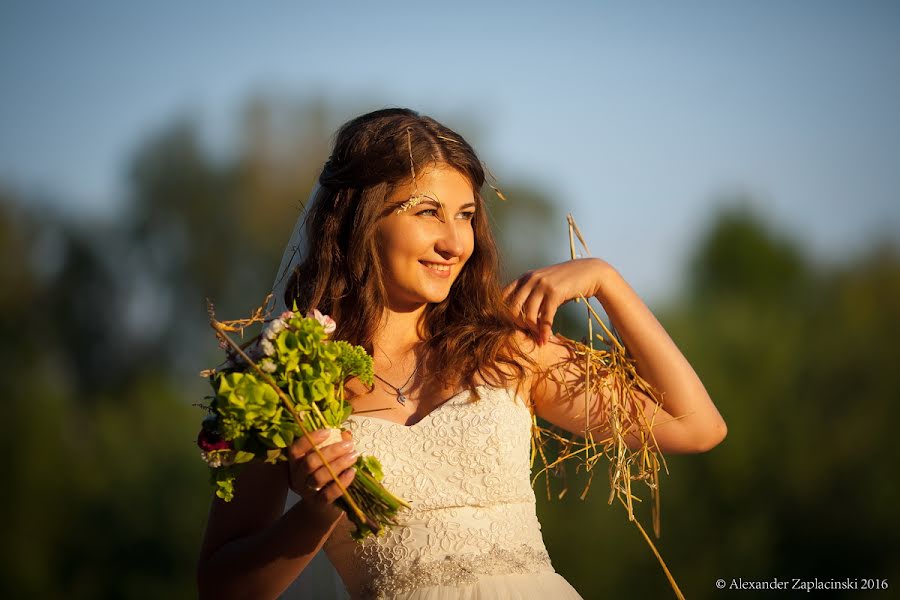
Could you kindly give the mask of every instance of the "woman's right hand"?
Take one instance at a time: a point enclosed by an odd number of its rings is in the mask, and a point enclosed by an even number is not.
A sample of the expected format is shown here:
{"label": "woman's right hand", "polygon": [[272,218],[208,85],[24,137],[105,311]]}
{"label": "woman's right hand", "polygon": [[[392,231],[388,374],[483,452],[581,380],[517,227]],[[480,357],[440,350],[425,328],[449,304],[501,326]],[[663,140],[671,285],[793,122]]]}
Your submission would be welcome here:
{"label": "woman's right hand", "polygon": [[[329,430],[316,430],[308,436],[299,436],[289,448],[287,454],[288,460],[289,484],[292,490],[299,494],[310,509],[332,519],[336,519],[340,516],[341,510],[334,506],[334,501],[342,495],[341,490],[336,484],[328,470],[312,447],[309,438],[318,445],[327,439]],[[343,487],[348,487],[355,476],[354,464],[359,455],[354,448],[350,431],[343,431],[341,435],[343,441],[319,448],[322,455],[328,462]]]}

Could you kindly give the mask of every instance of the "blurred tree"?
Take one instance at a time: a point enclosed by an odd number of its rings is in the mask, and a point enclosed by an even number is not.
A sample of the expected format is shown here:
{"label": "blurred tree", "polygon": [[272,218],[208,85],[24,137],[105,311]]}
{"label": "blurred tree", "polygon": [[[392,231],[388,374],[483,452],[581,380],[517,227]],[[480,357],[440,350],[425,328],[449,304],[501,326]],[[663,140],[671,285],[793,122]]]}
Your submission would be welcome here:
{"label": "blurred tree", "polygon": [[786,237],[776,238],[768,226],[752,208],[752,199],[744,196],[723,198],[719,206],[719,214],[714,216],[714,228],[701,243],[689,268],[689,288],[692,302],[703,302],[706,296],[713,296],[719,301],[737,300],[757,304],[780,304],[791,299],[792,294],[809,287],[810,266],[798,244]]}
{"label": "blurred tree", "polygon": [[[215,300],[220,316],[239,318],[258,305],[271,285],[286,240],[326,155],[334,118],[321,100],[298,105],[254,96],[242,112],[237,146],[231,156],[215,157],[205,145],[194,121],[184,116],[148,136],[136,149],[128,170],[130,189],[121,223],[77,223],[45,212],[33,213],[26,198],[0,185],[0,333],[0,367],[11,396],[6,417],[0,423],[4,460],[0,472],[4,485],[0,506],[8,518],[0,560],[0,597],[133,598],[194,597],[194,568],[211,492],[194,441],[202,412],[189,404],[200,401],[207,387],[196,371],[219,361],[220,352],[208,328],[204,298]],[[541,200],[532,193],[528,205],[537,207]]]}
{"label": "blurred tree", "polygon": [[501,251],[501,281],[505,284],[529,270],[545,266],[551,250],[566,246],[566,222],[556,206],[549,202],[546,195],[537,189],[521,184],[501,185],[501,190],[507,200],[501,200],[486,184],[482,192],[490,209],[492,227]]}
{"label": "blurred tree", "polygon": [[[720,597],[714,583],[717,578],[754,580],[865,577],[896,579],[900,562],[900,528],[891,513],[900,499],[900,486],[890,474],[899,454],[892,442],[892,427],[900,415],[896,398],[900,383],[893,347],[900,332],[900,260],[895,243],[874,243],[870,254],[851,258],[840,268],[819,269],[793,244],[778,237],[745,205],[730,207],[726,202],[717,220],[698,244],[683,299],[653,310],[694,367],[728,423],[730,435],[720,447],[705,455],[668,457],[671,476],[662,479],[662,538],[656,542],[687,597]],[[605,506],[605,482],[599,481],[585,503],[572,499],[546,506],[550,553],[586,598],[614,596],[663,597],[670,595],[664,576],[635,530],[625,522],[623,509]],[[649,511],[643,511],[642,521],[649,524]],[[584,536],[587,522],[595,533]]]}
{"label": "blurred tree", "polygon": [[[194,597],[194,563],[210,494],[193,441],[201,413],[189,404],[201,399],[206,387],[195,373],[220,355],[206,324],[204,298],[215,299],[221,316],[241,316],[263,299],[296,215],[326,154],[334,117],[320,102],[291,108],[256,97],[245,110],[235,154],[214,159],[192,121],[182,118],[147,138],[136,150],[129,173],[132,186],[122,223],[84,225],[28,209],[28,199],[0,185],[0,365],[10,400],[0,427],[2,453],[0,508],[7,517],[0,559],[0,597]],[[663,479],[663,536],[658,545],[684,590],[691,597],[713,596],[717,577],[866,576],[897,578],[899,528],[891,514],[900,497],[892,468],[897,456],[890,429],[898,416],[895,340],[900,336],[900,263],[896,246],[885,243],[836,267],[816,267],[800,247],[745,207],[723,210],[701,241],[688,268],[685,295],[654,311],[701,376],[729,424],[729,438],[709,455],[669,458],[672,477]],[[659,567],[620,507],[607,507],[602,478],[597,478],[588,500],[538,501],[553,562],[587,598],[626,595],[666,597],[670,594]],[[507,269],[506,280],[547,262],[547,254],[566,245],[565,225],[539,193],[514,183],[501,185],[509,204],[488,197]]]}

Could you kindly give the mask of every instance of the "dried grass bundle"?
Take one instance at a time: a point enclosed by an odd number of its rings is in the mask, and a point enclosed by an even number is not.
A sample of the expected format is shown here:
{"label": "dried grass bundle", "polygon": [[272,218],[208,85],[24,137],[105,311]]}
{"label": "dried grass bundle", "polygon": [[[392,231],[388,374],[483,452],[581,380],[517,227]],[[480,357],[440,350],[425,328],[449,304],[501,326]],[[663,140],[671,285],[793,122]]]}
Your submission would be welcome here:
{"label": "dried grass bundle", "polygon": [[[584,501],[597,469],[607,464],[609,485],[608,505],[616,499],[626,508],[629,521],[635,524],[657,558],[678,599],[683,596],[668,568],[649,536],[634,515],[634,503],[643,501],[634,493],[633,482],[642,482],[649,488],[653,531],[656,538],[660,538],[660,469],[668,470],[665,459],[659,449],[652,431],[654,418],[662,403],[660,394],[640,375],[614,327],[608,328],[584,296],[575,300],[584,304],[587,311],[587,335],[582,343],[557,335],[562,344],[568,348],[578,374],[577,385],[572,385],[551,369],[544,375],[563,387],[572,402],[582,401],[585,418],[583,435],[580,439],[556,427],[544,427],[533,416],[531,460],[534,486],[540,477],[544,475],[548,500],[552,497],[551,476],[562,483],[562,489],[556,495],[559,500],[568,493],[566,466],[574,462],[576,473],[587,473],[587,481],[579,496]],[[587,257],[590,253],[573,217],[567,216],[571,259],[580,258],[575,245],[576,237]],[[648,419],[635,395],[637,390],[657,401],[654,412]],[[629,434],[640,441],[638,448],[629,448],[626,438]],[[605,422],[591,424],[591,414],[602,414],[606,416]],[[606,349],[595,348],[595,340],[600,342]],[[604,333],[594,334],[595,323]],[[535,471],[538,459],[542,465]],[[599,401],[603,406],[592,406]]]}

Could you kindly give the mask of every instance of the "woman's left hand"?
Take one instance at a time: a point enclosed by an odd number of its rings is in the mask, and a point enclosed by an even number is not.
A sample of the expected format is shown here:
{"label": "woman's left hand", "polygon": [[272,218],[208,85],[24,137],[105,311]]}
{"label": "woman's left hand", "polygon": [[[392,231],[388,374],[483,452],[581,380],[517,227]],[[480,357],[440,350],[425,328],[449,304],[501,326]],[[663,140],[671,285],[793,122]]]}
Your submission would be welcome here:
{"label": "woman's left hand", "polygon": [[579,296],[587,298],[598,296],[602,280],[611,267],[607,262],[597,258],[584,258],[572,260],[527,272],[504,288],[503,294],[514,313],[522,313],[527,321],[534,326],[539,340],[542,345],[548,342],[552,334],[552,325],[555,314],[559,306]]}

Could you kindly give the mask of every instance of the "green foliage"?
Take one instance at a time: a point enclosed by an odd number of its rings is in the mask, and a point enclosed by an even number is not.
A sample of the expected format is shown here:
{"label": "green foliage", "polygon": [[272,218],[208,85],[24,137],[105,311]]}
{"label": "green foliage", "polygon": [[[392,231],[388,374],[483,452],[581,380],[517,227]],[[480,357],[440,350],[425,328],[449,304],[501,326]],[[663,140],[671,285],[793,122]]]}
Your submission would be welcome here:
{"label": "green foliage", "polygon": [[[372,360],[362,347],[328,340],[324,326],[314,317],[303,317],[295,313],[286,322],[279,317],[268,324],[254,342],[250,355],[265,356],[258,362],[265,365],[272,380],[287,396],[307,431],[325,428],[340,428],[353,410],[343,398],[343,385],[348,377],[357,376],[371,384]],[[291,411],[286,409],[280,396],[267,378],[262,378],[248,365],[242,365],[243,371],[233,368],[215,373],[212,382],[215,394],[211,407],[215,415],[215,429],[212,433],[231,443],[233,450],[213,450],[205,452],[204,456],[214,473],[211,481],[219,497],[229,502],[234,496],[234,481],[239,470],[237,466],[257,458],[272,463],[281,459],[271,450],[287,448],[302,432]],[[208,417],[204,422],[204,429],[209,429]]]}
{"label": "green foliage", "polygon": [[384,476],[382,467],[379,461],[373,456],[362,456],[360,459],[364,465],[377,481],[382,481]]}
{"label": "green foliage", "polygon": [[[0,511],[7,516],[0,550],[0,598],[196,598],[194,569],[210,499],[196,445],[197,409],[191,406],[206,390],[195,372],[218,358],[200,299],[215,297],[220,314],[242,314],[269,285],[296,216],[296,198],[306,198],[316,165],[327,157],[327,127],[319,123],[297,139],[317,139],[317,145],[288,160],[271,161],[259,105],[245,128],[251,141],[231,163],[217,163],[203,147],[194,124],[182,120],[142,141],[129,167],[131,193],[115,226],[64,221],[28,197],[17,198],[0,185],[0,372],[5,382],[4,420],[0,420],[1,480]],[[831,267],[815,268],[789,236],[774,237],[760,219],[745,214],[723,214],[697,246],[686,296],[653,310],[693,365],[730,425],[728,439],[709,454],[668,458],[672,476],[662,478],[662,539],[656,542],[688,598],[717,598],[716,577],[831,576],[868,575],[900,580],[900,524],[893,514],[900,501],[893,427],[900,417],[896,340],[900,339],[900,260],[895,246],[878,247]],[[604,473],[598,473],[585,503],[574,495],[547,503],[538,489],[542,531],[555,566],[587,597],[673,597],[655,560],[619,507],[608,507],[602,489]],[[546,243],[514,226],[501,211],[514,215],[522,194],[504,184],[509,203],[492,202],[506,265],[528,252],[564,243],[565,221],[542,218]],[[541,265],[536,252],[507,276]]]}
{"label": "green foliage", "polygon": [[[707,454],[667,457],[671,476],[661,476],[662,536],[656,544],[687,598],[717,598],[716,578],[831,577],[838,579],[866,572],[889,578],[900,574],[900,526],[892,513],[900,501],[900,483],[894,478],[859,474],[883,474],[895,471],[894,424],[900,416],[900,403],[893,401],[900,386],[900,370],[896,369],[896,340],[900,338],[900,254],[895,244],[873,245],[868,254],[850,259],[842,267],[818,271],[786,242],[763,226],[761,219],[741,211],[726,214],[699,244],[693,265],[719,265],[689,283],[686,296],[666,307],[653,307],[656,315],[693,366],[729,425],[728,438]],[[625,521],[620,506],[607,506],[605,474],[597,473],[585,502],[572,493],[560,502],[537,493],[543,530],[553,563],[585,597],[672,597],[665,578],[635,527]],[[650,511],[639,505],[638,516],[647,527]],[[720,256],[742,257],[729,263]]]}
{"label": "green foliage", "polygon": [[236,469],[229,467],[223,467],[210,470],[210,476],[211,482],[215,489],[215,495],[229,503],[234,497],[234,481],[236,474]]}
{"label": "green foliage", "polygon": [[371,385],[373,381],[373,364],[371,359],[361,346],[354,346],[344,341],[331,342],[336,348],[336,360],[342,370],[344,376],[354,376],[367,385]]}
{"label": "green foliage", "polygon": [[[270,386],[259,380],[253,373],[232,372],[218,375],[216,379],[218,384],[217,395],[212,405],[221,417],[220,422],[222,433],[227,440],[241,440],[245,434],[252,431],[270,443],[278,434],[282,409],[278,395]],[[275,444],[275,447],[283,447],[283,444]]]}

